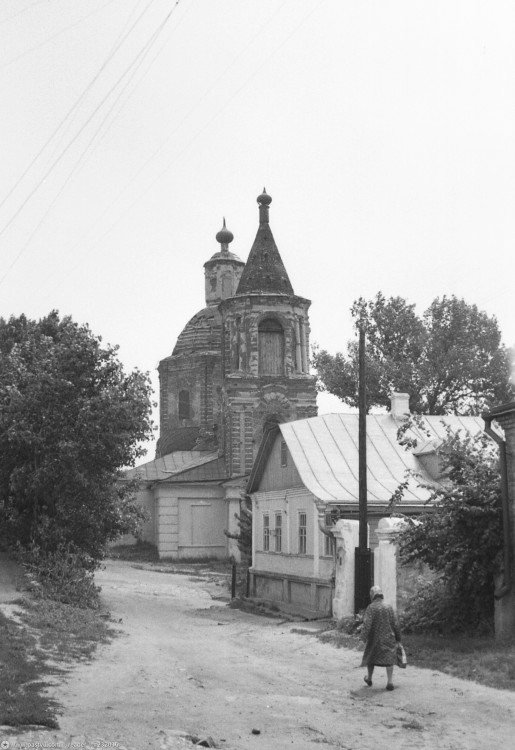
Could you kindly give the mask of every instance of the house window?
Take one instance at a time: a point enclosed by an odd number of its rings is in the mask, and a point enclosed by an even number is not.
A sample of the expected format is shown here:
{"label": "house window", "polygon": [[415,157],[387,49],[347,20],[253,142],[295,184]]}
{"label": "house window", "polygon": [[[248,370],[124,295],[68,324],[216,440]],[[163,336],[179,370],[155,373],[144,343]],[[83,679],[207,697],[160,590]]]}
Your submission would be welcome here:
{"label": "house window", "polygon": [[287,467],[288,463],[288,453],[287,446],[285,440],[281,440],[281,451],[280,453],[281,467]]}
{"label": "house window", "polygon": [[[334,539],[324,534],[324,556],[332,556],[333,552],[333,547]],[[333,525],[332,517],[330,512],[325,514],[325,526],[329,527]]]}
{"label": "house window", "polygon": [[298,518],[299,518],[298,533],[298,554],[306,554],[307,548],[307,516],[306,512],[300,512]]}
{"label": "house window", "polygon": [[280,375],[284,374],[284,331],[278,320],[272,318],[268,318],[260,322],[258,329],[258,340],[259,374]]}
{"label": "house window", "polygon": [[275,552],[282,552],[282,516],[280,512],[275,515]]}
{"label": "house window", "polygon": [[189,391],[185,390],[181,390],[179,393],[178,406],[178,416],[180,420],[183,419],[185,420],[190,418],[190,396]]}
{"label": "house window", "polygon": [[270,547],[270,518],[268,514],[263,515],[263,551],[269,551]]}

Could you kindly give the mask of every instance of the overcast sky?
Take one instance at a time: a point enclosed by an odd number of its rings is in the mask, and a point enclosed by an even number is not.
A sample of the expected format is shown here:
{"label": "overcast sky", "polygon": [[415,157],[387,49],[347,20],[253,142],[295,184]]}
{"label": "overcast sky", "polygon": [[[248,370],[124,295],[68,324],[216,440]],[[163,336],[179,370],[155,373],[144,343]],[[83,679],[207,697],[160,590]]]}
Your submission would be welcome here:
{"label": "overcast sky", "polygon": [[270,213],[271,228],[296,293],[311,299],[312,342],[335,353],[353,335],[349,307],[358,296],[402,295],[422,312],[436,296],[455,294],[498,318],[506,345],[515,344],[514,287],[515,189],[515,3],[509,0],[157,0],[0,0],[0,316],[25,314],[37,318],[57,308],[119,348],[124,365],[151,372],[155,385],[157,361],[170,354],[178,335],[191,316],[204,306],[203,264],[219,247],[214,239],[224,217],[235,238],[230,249],[246,260],[258,226],[257,197],[264,185],[273,198]]}

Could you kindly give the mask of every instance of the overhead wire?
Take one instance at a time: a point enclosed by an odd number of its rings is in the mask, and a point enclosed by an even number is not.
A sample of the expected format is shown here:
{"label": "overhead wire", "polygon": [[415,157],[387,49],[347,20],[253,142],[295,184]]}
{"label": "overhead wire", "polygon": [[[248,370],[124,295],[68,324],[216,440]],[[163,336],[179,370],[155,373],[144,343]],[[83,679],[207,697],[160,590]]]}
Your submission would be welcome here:
{"label": "overhead wire", "polygon": [[[157,39],[157,34],[151,44],[146,50],[123,86],[119,92],[91,138],[87,147],[88,151],[98,146],[103,140],[109,131],[119,114],[124,105],[123,103],[110,122],[109,119],[116,108],[129,88],[140,69],[143,65],[144,61]],[[142,76],[135,86],[128,94],[126,101],[130,98],[139,84],[144,80],[150,69],[164,47],[164,44],[160,51],[155,55],[147,66]],[[173,28],[176,30],[184,20],[191,6],[191,3],[187,11]]]}
{"label": "overhead wire", "polygon": [[[130,203],[114,221],[97,237],[89,244],[98,243],[112,231],[126,214],[150,191],[155,184],[191,146],[204,131],[227,107],[234,99],[275,55],[279,52],[326,0],[321,1],[298,23],[290,33],[256,69],[248,76],[244,82],[224,103],[223,107],[216,112],[193,137],[144,190],[140,191],[136,199]],[[115,200],[111,202],[95,221],[95,226],[108,214],[121,197],[121,192]],[[128,184],[132,183],[145,167],[148,161],[155,157],[155,152],[140,169]],[[81,260],[70,269],[68,276],[80,266]],[[79,240],[73,247],[74,251],[83,244],[83,240]],[[0,279],[1,284],[4,279]]]}
{"label": "overhead wire", "polygon": [[[138,7],[144,0],[137,0],[114,42],[108,54],[111,55],[116,49],[118,44],[124,35],[126,29],[129,25]],[[78,114],[78,107],[68,119],[67,123],[64,125],[61,131],[61,135],[57,138],[55,146],[53,150],[54,155],[57,152],[61,144],[67,136],[75,119]],[[147,4],[145,11],[149,8],[153,1],[151,0]]]}
{"label": "overhead wire", "polygon": [[[125,41],[143,17],[154,0],[148,0],[147,4],[123,37],[119,41],[107,56],[97,72],[53,131],[49,137],[30,162],[18,179],[0,202],[0,208],[2,208],[35,164],[51,143],[65,123],[85,98],[102,74]],[[41,180],[37,187],[23,203],[13,219],[9,222],[9,226],[26,204],[41,185]],[[4,230],[0,230],[0,235],[2,234]]]}
{"label": "overhead wire", "polygon": [[39,0],[33,3],[25,8],[8,17],[4,19],[0,20],[0,26],[16,18],[29,10],[30,10],[37,6],[47,2],[49,0]]}
{"label": "overhead wire", "polygon": [[[150,156],[125,185],[122,191],[117,197],[104,211],[101,215],[100,219],[104,217],[116,203],[127,189],[137,178],[164,147],[175,133],[184,123],[216,85],[246,52],[249,48],[287,3],[289,0],[285,0],[251,38],[245,46],[215,80],[203,94],[188,111],[178,124],[165,140]],[[151,60],[150,67],[154,62],[162,51],[162,48],[155,57]]]}
{"label": "overhead wire", "polygon": [[[292,31],[258,67],[246,78],[244,82],[229,98],[224,101],[223,107],[216,112],[195,134],[181,150],[158,174],[155,178],[140,195],[145,195],[161,178],[184,152],[188,150],[197,139],[220,115],[248,84],[268,63],[272,59],[311,16],[326,0],[320,0],[316,7],[306,15]],[[135,200],[130,206],[128,210],[137,202]]]}
{"label": "overhead wire", "polygon": [[[179,4],[181,0],[176,0],[172,8],[158,26],[142,48],[94,110],[72,138],[56,160],[52,164],[43,177],[37,184],[8,223],[0,231],[0,236],[4,233],[23,209],[28,201],[46,179],[55,166],[63,157],[77,140],[88,125],[123,79],[137,62],[140,57],[144,58],[166,26],[172,16],[175,9]],[[81,162],[85,152],[81,156],[43,216],[27,240],[6,270],[0,281],[0,286],[26,250],[36,233],[40,229],[54,205],[63,193],[65,188],[72,178]]]}
{"label": "overhead wire", "polygon": [[[216,86],[243,56],[255,41],[270,24],[279,13],[289,0],[284,0],[281,4],[251,38],[245,46],[236,56],[224,69],[195,102],[177,124],[164,140],[150,155],[143,164],[131,178],[125,186],[124,190],[137,179],[150,162],[160,153],[176,133],[195,111]],[[150,64],[151,66],[162,52],[162,48],[153,59]]]}
{"label": "overhead wire", "polygon": [[79,25],[92,16],[104,10],[108,6],[117,1],[118,0],[108,0],[104,5],[92,11],[73,23],[67,26],[33,47],[30,48],[21,53],[0,66],[0,71],[4,70],[25,57],[26,56],[36,51],[50,43],[63,34]]}

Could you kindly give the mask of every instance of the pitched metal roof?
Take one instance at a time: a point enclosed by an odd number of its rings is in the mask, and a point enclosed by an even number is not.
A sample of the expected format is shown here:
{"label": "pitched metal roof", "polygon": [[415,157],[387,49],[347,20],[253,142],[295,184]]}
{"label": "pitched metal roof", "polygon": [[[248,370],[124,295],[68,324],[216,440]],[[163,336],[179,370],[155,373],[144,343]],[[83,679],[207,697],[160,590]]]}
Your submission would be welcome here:
{"label": "pitched metal roof", "polygon": [[[325,502],[358,502],[359,495],[358,472],[359,459],[358,448],[358,414],[329,414],[279,425],[280,430],[304,485],[315,497]],[[405,481],[408,468],[418,473],[422,482],[434,483],[415,454],[400,444],[397,439],[397,431],[402,422],[393,418],[390,414],[367,414],[367,487],[368,497],[371,502],[388,502],[399,485]],[[483,431],[483,422],[480,417],[424,416],[423,421],[424,429],[437,441],[446,437],[446,424],[454,431],[460,430],[473,434]],[[419,487],[416,479],[410,478],[404,497],[407,503],[425,502],[429,496],[428,490]],[[421,443],[428,444],[428,434],[415,428],[412,432]]]}
{"label": "pitched metal roof", "polygon": [[176,481],[180,477],[180,481],[211,481],[226,478],[224,459],[219,459],[218,451],[176,451],[133,468],[124,473],[127,480],[136,478],[143,482],[167,481]]}

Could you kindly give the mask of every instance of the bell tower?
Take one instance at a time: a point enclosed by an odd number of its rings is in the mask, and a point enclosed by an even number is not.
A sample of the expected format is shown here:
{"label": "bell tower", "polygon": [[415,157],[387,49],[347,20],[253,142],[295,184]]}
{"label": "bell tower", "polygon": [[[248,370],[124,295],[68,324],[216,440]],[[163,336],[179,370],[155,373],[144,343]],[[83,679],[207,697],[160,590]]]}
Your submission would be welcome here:
{"label": "bell tower", "polygon": [[264,191],[257,199],[259,210],[259,224],[256,236],[234,295],[222,299],[219,304],[222,334],[222,448],[226,461],[228,473],[231,477],[243,476],[250,471],[264,430],[269,423],[290,421],[315,416],[317,412],[315,378],[309,372],[309,300],[295,294],[272,233],[269,222],[269,208],[273,198]]}

